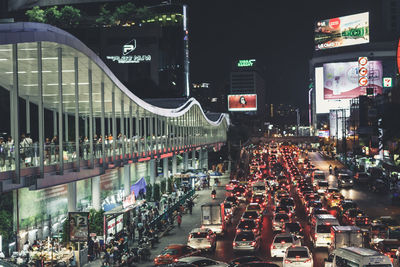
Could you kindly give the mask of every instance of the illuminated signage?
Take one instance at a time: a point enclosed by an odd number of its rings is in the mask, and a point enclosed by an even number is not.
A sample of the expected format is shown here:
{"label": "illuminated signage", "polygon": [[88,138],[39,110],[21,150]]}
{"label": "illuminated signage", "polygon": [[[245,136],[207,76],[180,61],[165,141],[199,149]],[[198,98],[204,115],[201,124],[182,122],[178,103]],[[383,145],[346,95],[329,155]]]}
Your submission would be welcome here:
{"label": "illuminated signage", "polygon": [[323,85],[324,83],[323,95],[324,99],[349,99],[366,94],[366,86],[373,88],[376,94],[382,94],[383,89],[382,82],[382,77],[383,69],[381,61],[369,61],[364,57],[360,58],[360,63],[356,61],[352,62],[347,62],[327,63],[323,65]]}
{"label": "illuminated signage", "polygon": [[136,49],[136,39],[132,39],[132,40],[125,44],[122,48],[122,56],[106,56],[107,59],[111,60],[120,64],[136,64],[138,63],[151,61],[151,55],[128,55],[131,53]]}
{"label": "illuminated signage", "polygon": [[254,64],[256,60],[254,59],[251,59],[247,60],[239,60],[237,64],[237,67],[252,67]]}
{"label": "illuminated signage", "polygon": [[256,111],[257,109],[257,95],[255,94],[243,94],[239,95],[228,95],[228,110],[231,111]]}
{"label": "illuminated signage", "polygon": [[383,80],[383,87],[392,87],[392,78],[390,77],[384,77]]}
{"label": "illuminated signage", "polygon": [[346,16],[323,20],[317,22],[315,28],[315,34],[314,38],[315,44],[315,50],[320,50],[339,47],[369,43],[369,12],[357,14]]}

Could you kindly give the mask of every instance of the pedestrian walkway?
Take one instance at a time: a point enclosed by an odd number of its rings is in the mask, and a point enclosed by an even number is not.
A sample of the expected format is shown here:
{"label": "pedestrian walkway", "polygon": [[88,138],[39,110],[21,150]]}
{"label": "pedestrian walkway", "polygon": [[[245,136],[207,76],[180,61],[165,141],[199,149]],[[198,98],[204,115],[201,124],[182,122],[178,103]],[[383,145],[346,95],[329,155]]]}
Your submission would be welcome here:
{"label": "pedestrian walkway", "polygon": [[[188,239],[188,234],[193,228],[200,227],[201,221],[201,205],[207,203],[211,201],[211,188],[198,191],[196,191],[197,196],[194,200],[194,205],[191,216],[189,213],[184,214],[182,218],[182,222],[181,227],[177,227],[176,218],[174,222],[174,227],[169,233],[164,235],[155,246],[151,251],[150,261],[146,262],[135,263],[136,266],[154,266],[153,261],[154,258],[161,253],[162,250],[167,246],[171,244],[186,244]],[[220,182],[220,185],[217,189],[217,200],[220,200],[222,202],[225,197],[225,186],[230,178],[230,173],[226,173],[221,176],[217,177]],[[83,267],[94,267],[101,266],[102,262],[100,258],[96,260],[88,263]],[[213,185],[213,179],[211,179],[211,185]],[[136,243],[133,245],[137,245],[137,241]]]}

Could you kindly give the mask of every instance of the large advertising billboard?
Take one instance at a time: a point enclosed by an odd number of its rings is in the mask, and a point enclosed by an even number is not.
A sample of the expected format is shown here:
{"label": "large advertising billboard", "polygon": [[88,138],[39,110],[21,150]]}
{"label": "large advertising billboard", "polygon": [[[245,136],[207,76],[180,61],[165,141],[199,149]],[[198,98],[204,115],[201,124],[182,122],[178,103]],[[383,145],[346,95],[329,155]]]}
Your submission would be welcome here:
{"label": "large advertising billboard", "polygon": [[325,114],[330,112],[330,110],[339,109],[346,109],[350,107],[350,99],[324,99],[324,72],[323,67],[318,67],[316,68],[315,69],[315,97],[316,113],[319,114]]}
{"label": "large advertising billboard", "polygon": [[69,212],[69,231],[70,241],[81,242],[86,242],[88,238],[89,234],[89,213],[87,212]]}
{"label": "large advertising billboard", "polygon": [[228,95],[228,110],[233,112],[240,111],[257,111],[257,95],[255,94],[242,94],[238,95]]}
{"label": "large advertising billboard", "polygon": [[357,14],[318,21],[315,26],[315,33],[314,37],[315,45],[315,50],[320,50],[339,47],[369,43],[369,12]]}
{"label": "large advertising billboard", "polygon": [[374,88],[374,94],[382,94],[383,88],[382,84],[383,72],[381,61],[368,61],[368,86],[359,86],[359,65],[357,61],[354,62],[350,62],[328,63],[323,65],[324,91],[324,99],[349,99],[366,94],[366,87]]}

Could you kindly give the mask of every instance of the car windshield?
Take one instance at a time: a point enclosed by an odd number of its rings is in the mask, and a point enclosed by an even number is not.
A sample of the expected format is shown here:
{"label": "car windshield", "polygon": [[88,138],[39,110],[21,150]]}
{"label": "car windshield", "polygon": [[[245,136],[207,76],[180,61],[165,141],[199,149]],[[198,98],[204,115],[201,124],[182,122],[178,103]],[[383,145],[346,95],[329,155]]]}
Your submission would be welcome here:
{"label": "car windshield", "polygon": [[164,249],[161,253],[161,255],[178,255],[178,251],[177,249],[167,248],[168,249]]}
{"label": "car windshield", "polygon": [[230,203],[225,203],[224,206],[224,208],[228,209],[232,207]]}
{"label": "car windshield", "polygon": [[301,229],[298,223],[286,223],[285,225],[285,229],[290,232],[297,232],[301,230]]}
{"label": "car windshield", "polygon": [[286,214],[276,214],[275,219],[275,221],[278,221],[283,220],[281,221],[289,220],[289,216]]}
{"label": "car windshield", "polygon": [[307,251],[305,250],[288,250],[287,257],[290,258],[308,258],[309,256]]}
{"label": "car windshield", "polygon": [[288,236],[279,236],[275,237],[274,243],[292,243],[292,237]]}
{"label": "car windshield", "polygon": [[318,184],[318,186],[322,187],[326,187],[330,185],[329,184],[327,181],[320,181]]}
{"label": "car windshield", "polygon": [[317,233],[330,233],[331,231],[331,226],[329,225],[318,225],[317,228]]}
{"label": "car windshield", "polygon": [[228,197],[227,196],[226,201],[231,202],[235,202],[236,200],[236,198],[234,197]]}
{"label": "car windshield", "polygon": [[320,180],[324,180],[325,178],[325,176],[323,175],[316,175],[315,174],[314,179]]}
{"label": "car windshield", "polygon": [[260,210],[260,206],[258,204],[256,205],[249,205],[247,209],[250,210]]}
{"label": "car windshield", "polygon": [[245,192],[245,189],[242,187],[237,187],[232,191],[236,192],[240,192],[241,193]]}
{"label": "car windshield", "polygon": [[244,229],[245,228],[249,228],[251,229],[256,227],[255,222],[250,220],[246,220],[248,221],[243,221],[239,223],[238,228]]}
{"label": "car windshield", "polygon": [[265,186],[253,186],[253,190],[265,190]]}
{"label": "car windshield", "polygon": [[320,209],[315,209],[314,212],[315,215],[324,214],[328,214],[330,213],[326,210]]}
{"label": "car windshield", "polygon": [[196,233],[191,233],[191,236],[189,237],[194,238],[205,238],[207,237],[207,233],[205,232],[198,232]]}
{"label": "car windshield", "polygon": [[239,233],[236,237],[236,241],[249,241],[254,240],[254,236],[253,232],[243,232]]}

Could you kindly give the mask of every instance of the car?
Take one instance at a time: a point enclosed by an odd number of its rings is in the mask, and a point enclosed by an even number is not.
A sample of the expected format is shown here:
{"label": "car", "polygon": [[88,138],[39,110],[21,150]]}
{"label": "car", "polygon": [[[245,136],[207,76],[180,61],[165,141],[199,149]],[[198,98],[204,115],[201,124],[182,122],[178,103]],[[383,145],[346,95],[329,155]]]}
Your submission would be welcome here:
{"label": "car", "polygon": [[275,214],[272,221],[272,227],[273,231],[281,231],[284,224],[291,221],[289,215],[284,213],[275,213]]}
{"label": "car", "polygon": [[370,179],[370,175],[366,172],[356,172],[354,176],[354,178],[353,176],[355,182],[360,184],[367,183],[368,183]]}
{"label": "car", "polygon": [[187,245],[193,248],[201,250],[210,250],[214,251],[216,247],[217,236],[216,235],[211,229],[207,228],[195,228],[190,232],[188,240]]}
{"label": "car", "polygon": [[316,223],[315,222],[316,215],[325,214],[330,214],[326,209],[322,208],[314,208],[310,214],[309,218],[309,222],[312,224]]}
{"label": "car", "polygon": [[350,199],[345,199],[341,201],[339,206],[340,208],[340,213],[342,214],[347,210],[352,208],[356,208],[358,207],[357,203]]}
{"label": "car", "polygon": [[316,188],[317,193],[321,195],[325,194],[326,191],[329,187],[329,182],[324,180],[322,181],[318,181]]}
{"label": "car", "polygon": [[311,200],[305,208],[305,210],[307,214],[311,214],[313,211],[313,209],[318,208],[323,208],[323,205],[321,201],[319,200],[313,200],[312,202]]}
{"label": "car", "polygon": [[235,180],[231,180],[225,187],[227,191],[232,191],[235,187],[236,186],[239,184],[239,181]]}
{"label": "car", "polygon": [[265,198],[264,195],[254,195],[251,200],[251,203],[257,203],[263,206],[266,206]]}
{"label": "car", "polygon": [[239,265],[237,266],[240,267],[278,267],[280,266],[276,264],[271,262],[265,261],[253,261],[255,262],[250,262]]}
{"label": "car", "polygon": [[298,245],[299,246],[301,245],[301,241],[295,235],[288,233],[280,233],[282,234],[278,234],[275,236],[271,245],[271,257],[284,257],[287,248]]}
{"label": "car", "polygon": [[191,256],[189,257],[185,257],[181,258],[176,262],[178,263],[182,263],[196,265],[194,266],[201,267],[209,266],[218,267],[226,267],[230,266],[226,263],[214,260],[209,258],[197,256]]}
{"label": "car", "polygon": [[243,185],[238,185],[240,186],[236,186],[232,191],[233,195],[235,195],[239,201],[244,202],[246,201],[246,197],[247,191]]}
{"label": "car", "polygon": [[247,220],[254,220],[258,223],[262,221],[262,217],[260,213],[258,211],[254,210],[247,210],[249,211],[245,211],[242,216],[242,219]]}
{"label": "car", "polygon": [[331,187],[327,189],[325,193],[325,199],[327,199],[332,195],[330,194],[336,193],[340,193],[340,190],[339,189],[334,187]]}
{"label": "car", "polygon": [[260,224],[254,220],[247,220],[241,219],[236,228],[236,231],[237,233],[242,232],[252,232],[257,235],[260,233],[259,228],[260,228]]}
{"label": "car", "polygon": [[224,202],[224,207],[225,215],[229,217],[233,216],[235,213],[236,209],[236,205],[232,204],[234,203],[228,202]]}
{"label": "car", "polygon": [[340,188],[349,187],[353,187],[353,178],[348,175],[349,174],[340,173],[338,177],[338,187]]}
{"label": "car", "polygon": [[229,202],[235,205],[236,207],[239,203],[239,202],[236,196],[232,195],[227,197],[226,198],[224,202]]}
{"label": "car", "polygon": [[290,208],[286,206],[280,205],[278,206],[276,206],[275,211],[275,213],[284,213],[289,215],[290,218],[292,216],[292,212]]}
{"label": "car", "polygon": [[385,255],[390,257],[392,262],[393,262],[393,259],[397,258],[398,254],[399,254],[400,242],[398,239],[385,239],[375,244],[373,248],[379,252],[380,252]]}
{"label": "car", "polygon": [[263,206],[262,208],[261,204],[257,203],[249,203],[246,208],[246,210],[250,211],[254,210],[260,212],[260,214],[263,210]]}
{"label": "car", "polygon": [[201,252],[189,246],[181,244],[172,244],[163,249],[163,250],[154,260],[154,264],[157,265],[170,264],[178,260],[179,258],[184,257],[197,255]]}
{"label": "car", "polygon": [[327,205],[329,208],[333,208],[339,206],[340,202],[345,198],[339,193],[332,193],[327,199]]}
{"label": "car", "polygon": [[312,255],[307,247],[303,246],[292,246],[294,247],[289,247],[286,251],[283,260],[283,267],[313,267],[313,259]]}
{"label": "car", "polygon": [[357,208],[352,208],[350,209],[349,209],[342,214],[342,218],[341,219],[343,224],[348,225],[355,225],[356,223],[356,218],[359,216],[364,216],[365,214],[363,211]]}
{"label": "car", "polygon": [[236,233],[236,235],[233,242],[233,249],[235,252],[240,251],[249,251],[253,252],[257,251],[260,247],[260,243],[261,239],[260,235],[256,234],[252,232],[248,232],[242,231],[243,232]]}
{"label": "car", "polygon": [[291,233],[293,234],[303,242],[304,240],[304,233],[302,227],[299,222],[292,222],[288,223],[285,223],[283,227],[282,232],[287,233]]}
{"label": "car", "polygon": [[253,255],[251,256],[245,256],[237,258],[236,258],[229,263],[229,267],[236,267],[242,264],[253,262],[258,262],[263,260],[257,256]]}
{"label": "car", "polygon": [[288,198],[284,198],[280,199],[280,205],[288,207],[291,211],[293,214],[294,212],[295,207],[295,203],[293,199],[294,198],[289,197]]}
{"label": "car", "polygon": [[322,181],[326,180],[325,173],[323,171],[315,170],[313,173],[312,177],[313,179],[313,186],[316,186],[318,182],[322,180]]}

